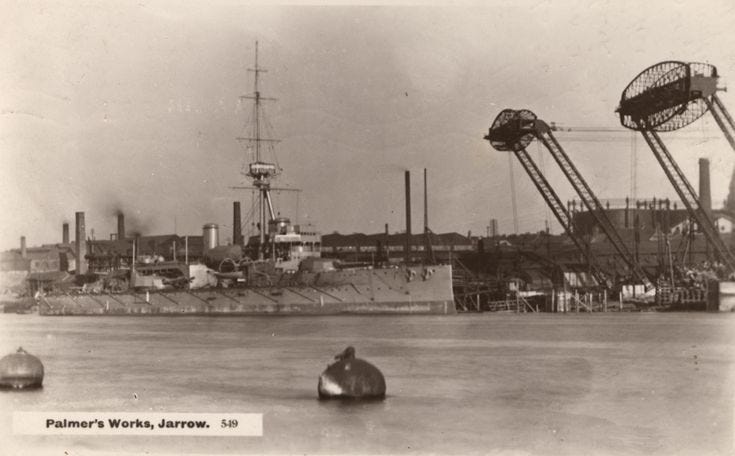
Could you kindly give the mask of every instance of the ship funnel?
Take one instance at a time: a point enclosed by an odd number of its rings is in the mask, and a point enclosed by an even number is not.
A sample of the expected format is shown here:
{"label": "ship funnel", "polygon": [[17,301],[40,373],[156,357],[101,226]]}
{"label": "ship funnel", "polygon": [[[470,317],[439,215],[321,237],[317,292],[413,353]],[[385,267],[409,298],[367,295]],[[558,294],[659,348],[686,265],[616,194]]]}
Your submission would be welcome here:
{"label": "ship funnel", "polygon": [[26,238],[25,236],[21,236],[20,239],[20,248],[21,258],[26,259],[27,257]]}
{"label": "ship funnel", "polygon": [[217,224],[212,223],[208,223],[203,226],[203,235],[202,240],[203,250],[203,254],[206,254],[210,250],[216,248],[219,244],[219,228]]}
{"label": "ship funnel", "polygon": [[64,222],[62,226],[62,243],[65,244],[69,244],[69,224],[65,222]]}

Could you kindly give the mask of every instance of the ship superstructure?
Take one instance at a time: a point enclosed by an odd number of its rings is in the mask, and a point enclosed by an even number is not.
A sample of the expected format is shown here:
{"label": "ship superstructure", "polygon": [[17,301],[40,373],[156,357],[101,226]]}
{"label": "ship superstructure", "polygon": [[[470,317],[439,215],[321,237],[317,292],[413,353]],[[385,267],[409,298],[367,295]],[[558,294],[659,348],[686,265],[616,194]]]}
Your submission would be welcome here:
{"label": "ship superstructure", "polygon": [[[285,261],[298,258],[303,251],[314,252],[315,245],[320,242],[311,237],[302,239],[300,227],[291,225],[290,220],[277,214],[275,210],[271,193],[271,181],[279,175],[280,170],[275,161],[268,161],[267,156],[275,158],[275,144],[281,141],[272,137],[268,123],[264,116],[263,102],[273,102],[275,98],[262,96],[260,89],[260,75],[268,70],[259,66],[258,49],[258,42],[255,41],[255,63],[253,68],[248,69],[254,76],[252,94],[241,96],[241,100],[252,100],[252,110],[246,136],[237,137],[238,141],[245,146],[248,157],[252,161],[243,167],[242,174],[252,180],[252,187],[233,187],[237,189],[257,190],[256,208],[258,221],[256,227],[259,235],[249,238],[246,251],[254,259],[260,260]],[[296,189],[276,188],[280,191],[300,191]]]}

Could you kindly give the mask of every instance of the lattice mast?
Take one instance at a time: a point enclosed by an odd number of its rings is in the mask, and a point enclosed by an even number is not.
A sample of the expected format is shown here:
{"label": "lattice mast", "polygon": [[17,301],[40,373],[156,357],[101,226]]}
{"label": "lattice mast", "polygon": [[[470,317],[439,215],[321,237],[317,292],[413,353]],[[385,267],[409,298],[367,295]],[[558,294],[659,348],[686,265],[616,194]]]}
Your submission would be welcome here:
{"label": "lattice mast", "polygon": [[722,241],[710,215],[701,205],[694,189],[669,152],[658,133],[680,129],[692,123],[710,111],[731,146],[735,151],[735,123],[717,94],[718,73],[715,66],[703,63],[688,63],[677,61],[665,61],[652,66],[641,72],[623,91],[618,109],[621,123],[624,127],[640,132],[646,141],[690,215],[696,222],[711,247],[731,271],[735,271],[735,256]]}
{"label": "lattice mast", "polygon": [[595,261],[591,254],[589,243],[574,230],[571,216],[558,196],[527,151],[526,148],[534,138],[534,134],[523,128],[527,123],[536,121],[536,116],[528,110],[519,110],[505,109],[497,116],[484,139],[488,140],[497,151],[510,151],[514,153],[549,207],[569,237],[590,266],[591,271],[597,282],[606,287],[609,285],[607,279],[597,266]]}

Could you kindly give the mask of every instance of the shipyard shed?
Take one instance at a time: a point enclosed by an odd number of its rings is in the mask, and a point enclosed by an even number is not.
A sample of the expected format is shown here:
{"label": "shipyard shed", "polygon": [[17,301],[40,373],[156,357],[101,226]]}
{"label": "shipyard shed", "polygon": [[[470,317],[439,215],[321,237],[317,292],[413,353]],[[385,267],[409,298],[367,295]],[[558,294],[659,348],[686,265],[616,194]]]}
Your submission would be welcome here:
{"label": "shipyard shed", "polygon": [[520,249],[510,245],[498,244],[492,251],[467,252],[459,257],[459,261],[479,279],[499,283],[507,283],[512,280],[516,281],[519,291],[537,291],[542,292],[552,290],[556,287],[583,288],[596,288],[601,286],[590,273],[588,266],[573,255],[569,255],[565,258],[561,256],[548,256],[545,252],[537,251],[528,248]]}
{"label": "shipyard shed", "polygon": [[64,271],[47,271],[43,272],[33,272],[29,274],[26,280],[27,281],[29,293],[33,295],[38,292],[43,292],[41,293],[64,291],[68,290],[72,287],[75,286],[74,275]]}

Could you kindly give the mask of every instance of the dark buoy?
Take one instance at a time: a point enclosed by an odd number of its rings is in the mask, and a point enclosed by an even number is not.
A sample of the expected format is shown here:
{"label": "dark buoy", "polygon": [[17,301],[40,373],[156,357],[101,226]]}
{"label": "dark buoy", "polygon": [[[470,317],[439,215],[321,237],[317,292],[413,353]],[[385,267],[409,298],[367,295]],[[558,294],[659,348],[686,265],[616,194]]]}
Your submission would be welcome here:
{"label": "dark buoy", "polygon": [[10,354],[0,359],[0,388],[25,389],[41,388],[44,375],[44,367],[40,360],[36,357],[27,353],[21,346],[16,353]]}
{"label": "dark buoy", "polygon": [[326,370],[319,376],[318,391],[320,399],[340,398],[345,399],[379,399],[385,397],[386,385],[384,377],[380,370],[368,362],[355,357],[355,349],[350,345],[341,353],[335,356],[336,362],[328,366]]}

